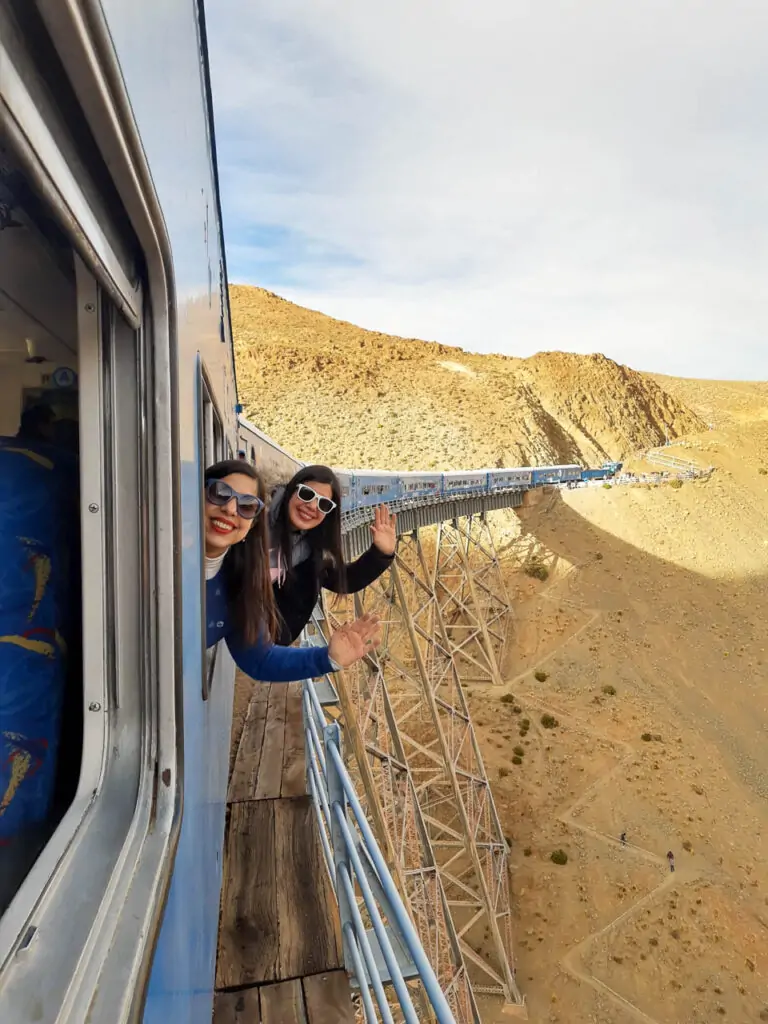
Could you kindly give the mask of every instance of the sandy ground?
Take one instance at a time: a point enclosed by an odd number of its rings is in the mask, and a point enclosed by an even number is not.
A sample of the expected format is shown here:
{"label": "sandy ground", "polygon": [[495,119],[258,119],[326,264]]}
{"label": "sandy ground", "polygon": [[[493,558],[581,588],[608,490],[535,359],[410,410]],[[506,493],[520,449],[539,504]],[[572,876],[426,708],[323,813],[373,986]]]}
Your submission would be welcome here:
{"label": "sandy ground", "polygon": [[[506,687],[516,703],[501,703],[499,691],[475,688],[470,701],[505,828],[512,841],[518,975],[534,1021],[613,1024],[636,1021],[670,1024],[768,1020],[768,854],[762,840],[768,828],[768,685],[768,476],[764,475],[768,438],[763,389],[754,386],[751,417],[743,407],[737,419],[728,415],[728,387],[721,392],[723,428],[686,440],[687,457],[716,466],[711,479],[672,487],[594,489],[551,494],[522,513],[516,538],[508,518],[497,529],[518,620],[505,657]],[[551,569],[545,582],[531,579],[515,565],[534,549]],[[568,863],[560,867],[549,859],[556,848],[567,852]],[[523,747],[522,765],[511,762],[513,746]],[[556,728],[541,726],[545,713],[558,719]],[[518,724],[527,717],[532,727],[523,739]],[[671,874],[665,854],[674,852],[676,871]]]}

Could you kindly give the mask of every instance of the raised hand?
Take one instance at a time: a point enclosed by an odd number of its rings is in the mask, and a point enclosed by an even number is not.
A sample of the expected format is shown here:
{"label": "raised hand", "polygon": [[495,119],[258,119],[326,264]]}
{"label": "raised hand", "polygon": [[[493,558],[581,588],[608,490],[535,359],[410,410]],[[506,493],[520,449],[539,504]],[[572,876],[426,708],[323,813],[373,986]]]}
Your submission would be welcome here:
{"label": "raised hand", "polygon": [[383,554],[389,556],[394,554],[396,547],[396,515],[390,513],[386,505],[382,504],[376,508],[374,521],[370,528],[372,534],[374,546]]}
{"label": "raised hand", "polygon": [[377,647],[381,641],[380,621],[378,616],[374,614],[366,614],[352,622],[339,627],[331,636],[328,647],[329,657],[343,668],[347,668],[359,660],[367,653]]}

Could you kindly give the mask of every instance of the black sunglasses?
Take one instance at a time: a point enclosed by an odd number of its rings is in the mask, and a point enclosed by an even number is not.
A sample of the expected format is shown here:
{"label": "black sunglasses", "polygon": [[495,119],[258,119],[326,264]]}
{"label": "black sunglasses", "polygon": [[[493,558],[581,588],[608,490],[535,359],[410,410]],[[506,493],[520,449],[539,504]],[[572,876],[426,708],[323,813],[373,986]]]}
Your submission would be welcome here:
{"label": "black sunglasses", "polygon": [[234,498],[237,504],[237,513],[241,518],[249,520],[255,519],[264,508],[264,502],[255,495],[238,493],[228,484],[222,480],[213,479],[206,482],[206,498],[212,504],[218,507],[224,507]]}
{"label": "black sunglasses", "polygon": [[327,515],[337,507],[335,502],[329,498],[318,494],[314,489],[305,484],[299,484],[296,490],[297,497],[303,502],[308,504],[315,500],[317,501],[317,508],[323,515]]}

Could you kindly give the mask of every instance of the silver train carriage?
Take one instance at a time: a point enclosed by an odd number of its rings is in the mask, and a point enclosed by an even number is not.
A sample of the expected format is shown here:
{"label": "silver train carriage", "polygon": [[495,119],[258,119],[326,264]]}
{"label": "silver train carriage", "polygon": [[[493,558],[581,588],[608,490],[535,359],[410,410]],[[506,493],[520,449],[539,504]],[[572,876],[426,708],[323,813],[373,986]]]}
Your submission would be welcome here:
{"label": "silver train carriage", "polygon": [[534,486],[548,485],[553,485],[578,481],[582,478],[582,469],[579,465],[573,464],[568,465],[535,467],[532,472],[532,482]]}
{"label": "silver train carriage", "polygon": [[[235,455],[238,443],[237,402],[202,0],[133,0],[1,0],[0,5],[0,500],[0,537],[4,558],[18,575],[4,573],[0,609],[0,802],[0,1020],[15,1024],[91,1023],[211,1024],[234,669],[226,647],[205,658],[201,483],[204,464]],[[8,595],[28,607],[29,629],[11,621]],[[32,562],[21,562],[25,541],[41,545]]]}
{"label": "silver train carriage", "polygon": [[465,494],[486,491],[488,487],[488,476],[487,471],[452,471],[443,473],[443,495],[449,497],[454,494]]}
{"label": "silver train carriage", "polygon": [[259,471],[264,480],[268,494],[276,486],[287,482],[304,464],[274,442],[270,438],[241,415],[238,418],[238,457],[244,458]]}

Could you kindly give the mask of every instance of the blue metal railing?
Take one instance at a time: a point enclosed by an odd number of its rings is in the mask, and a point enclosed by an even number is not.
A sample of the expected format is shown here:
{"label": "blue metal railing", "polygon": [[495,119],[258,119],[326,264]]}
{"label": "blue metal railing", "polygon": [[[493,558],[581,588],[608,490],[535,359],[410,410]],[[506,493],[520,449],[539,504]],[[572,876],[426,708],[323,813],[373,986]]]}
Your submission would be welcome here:
{"label": "blue metal railing", "polygon": [[[338,723],[328,720],[314,683],[305,681],[303,700],[308,782],[317,817],[324,857],[339,905],[346,969],[360,993],[366,1024],[393,1024],[392,1008],[384,986],[388,986],[406,1024],[420,1024],[407,982],[412,979],[420,981],[438,1024],[455,1024],[455,1019],[379,848],[343,760],[341,733]],[[359,903],[354,889],[357,885],[362,897]],[[363,920],[363,910],[371,923],[369,928]]]}

